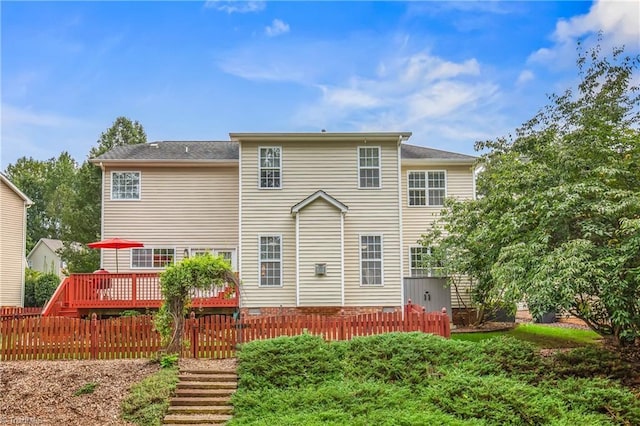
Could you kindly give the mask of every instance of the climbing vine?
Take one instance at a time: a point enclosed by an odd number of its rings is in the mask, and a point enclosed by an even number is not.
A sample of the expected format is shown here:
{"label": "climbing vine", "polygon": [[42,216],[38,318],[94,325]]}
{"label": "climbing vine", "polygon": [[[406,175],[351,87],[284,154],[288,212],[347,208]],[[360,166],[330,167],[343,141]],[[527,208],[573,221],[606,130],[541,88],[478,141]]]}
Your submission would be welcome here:
{"label": "climbing vine", "polygon": [[190,303],[193,290],[209,290],[215,287],[223,287],[227,284],[237,286],[237,281],[228,261],[222,257],[207,254],[185,259],[169,267],[160,274],[160,284],[164,302],[155,318],[155,325],[162,338],[162,343],[166,348],[167,353],[181,353],[182,340],[185,318]]}

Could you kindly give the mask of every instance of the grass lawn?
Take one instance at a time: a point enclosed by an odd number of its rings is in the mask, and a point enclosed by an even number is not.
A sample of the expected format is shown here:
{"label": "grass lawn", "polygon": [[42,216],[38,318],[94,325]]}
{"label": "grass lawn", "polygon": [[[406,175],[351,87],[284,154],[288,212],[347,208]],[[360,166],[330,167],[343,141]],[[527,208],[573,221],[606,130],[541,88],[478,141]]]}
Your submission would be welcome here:
{"label": "grass lawn", "polygon": [[504,336],[510,336],[522,341],[529,342],[540,348],[547,348],[551,349],[560,348],[572,348],[590,345],[597,345],[600,341],[600,336],[592,330],[565,328],[536,324],[520,324],[510,330],[490,332],[480,332],[452,333],[451,340],[478,342],[497,337]]}
{"label": "grass lawn", "polygon": [[[621,377],[628,373],[614,356],[593,344],[549,357],[540,357],[538,346],[513,336],[502,336],[475,342],[446,339],[421,333],[390,333],[381,335],[355,338],[344,342],[325,342],[322,338],[306,335],[251,342],[243,345],[238,354],[239,388],[233,397],[234,415],[230,425],[446,425],[593,425],[640,424],[640,401],[632,391],[609,377]],[[560,341],[562,334],[549,336],[534,332],[541,326],[523,327],[518,333],[536,337],[540,343],[550,338]],[[592,341],[589,336],[563,329],[575,343]]]}

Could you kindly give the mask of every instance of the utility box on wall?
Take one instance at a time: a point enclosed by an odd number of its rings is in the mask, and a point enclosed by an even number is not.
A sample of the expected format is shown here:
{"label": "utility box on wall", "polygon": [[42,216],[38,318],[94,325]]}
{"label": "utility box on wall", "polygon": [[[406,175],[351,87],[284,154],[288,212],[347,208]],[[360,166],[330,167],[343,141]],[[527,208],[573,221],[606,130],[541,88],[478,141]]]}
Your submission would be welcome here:
{"label": "utility box on wall", "polygon": [[318,276],[322,276],[326,275],[326,263],[316,263],[315,266],[315,275]]}

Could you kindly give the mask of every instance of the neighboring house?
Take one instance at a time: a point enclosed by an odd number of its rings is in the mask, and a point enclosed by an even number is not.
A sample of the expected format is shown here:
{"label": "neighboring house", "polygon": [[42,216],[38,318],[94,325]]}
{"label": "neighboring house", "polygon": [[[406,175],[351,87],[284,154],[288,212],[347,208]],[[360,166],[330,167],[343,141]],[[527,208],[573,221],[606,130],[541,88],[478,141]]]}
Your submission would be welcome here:
{"label": "neighboring house", "polygon": [[0,306],[24,306],[24,279],[27,217],[26,210],[33,202],[15,186],[4,174],[0,173]]}
{"label": "neighboring house", "polygon": [[[405,302],[403,277],[432,275],[435,271],[424,268],[420,258],[423,248],[416,242],[438,216],[446,197],[472,198],[474,189],[472,168],[476,157],[405,144],[411,133],[322,133],[231,133],[231,141],[160,142],[118,147],[92,160],[103,169],[102,238],[120,237],[144,242],[145,248],[131,249],[129,257],[120,251],[118,271],[138,272],[158,270],[184,257],[207,251],[225,255],[239,273],[241,281],[240,304],[243,311],[255,314],[270,314],[288,312],[368,312],[399,309]],[[116,270],[114,250],[103,250],[102,266],[109,270]]]}
{"label": "neighboring house", "polygon": [[44,273],[53,273],[61,277],[64,276],[63,272],[64,264],[57,251],[63,248],[63,243],[61,240],[45,238],[41,238],[31,251],[27,256],[27,265],[32,269]]}

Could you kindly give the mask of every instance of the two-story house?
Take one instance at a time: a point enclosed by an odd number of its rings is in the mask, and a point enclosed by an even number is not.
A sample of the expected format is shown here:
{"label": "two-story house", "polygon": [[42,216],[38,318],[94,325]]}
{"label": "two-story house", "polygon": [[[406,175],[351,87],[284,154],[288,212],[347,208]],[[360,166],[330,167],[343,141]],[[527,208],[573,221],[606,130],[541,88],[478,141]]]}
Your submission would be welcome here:
{"label": "two-story house", "polygon": [[11,182],[4,174],[0,173],[0,306],[7,306],[22,307],[24,303],[24,280],[26,263],[25,258],[27,219],[27,209],[33,202]]}
{"label": "two-story house", "polygon": [[[472,167],[476,157],[405,144],[412,134],[406,132],[346,133],[230,133],[230,141],[159,142],[118,147],[93,160],[103,170],[102,238],[118,237],[142,241],[145,247],[130,249],[130,256],[119,256],[119,272],[154,271],[183,258],[207,251],[225,255],[240,274],[240,307],[245,312],[264,315],[291,312],[367,312],[399,309],[405,302],[404,277],[430,274],[419,258],[424,249],[416,242],[440,213],[445,197],[471,198],[474,191]],[[116,270],[114,252],[102,251],[102,267]]]}

